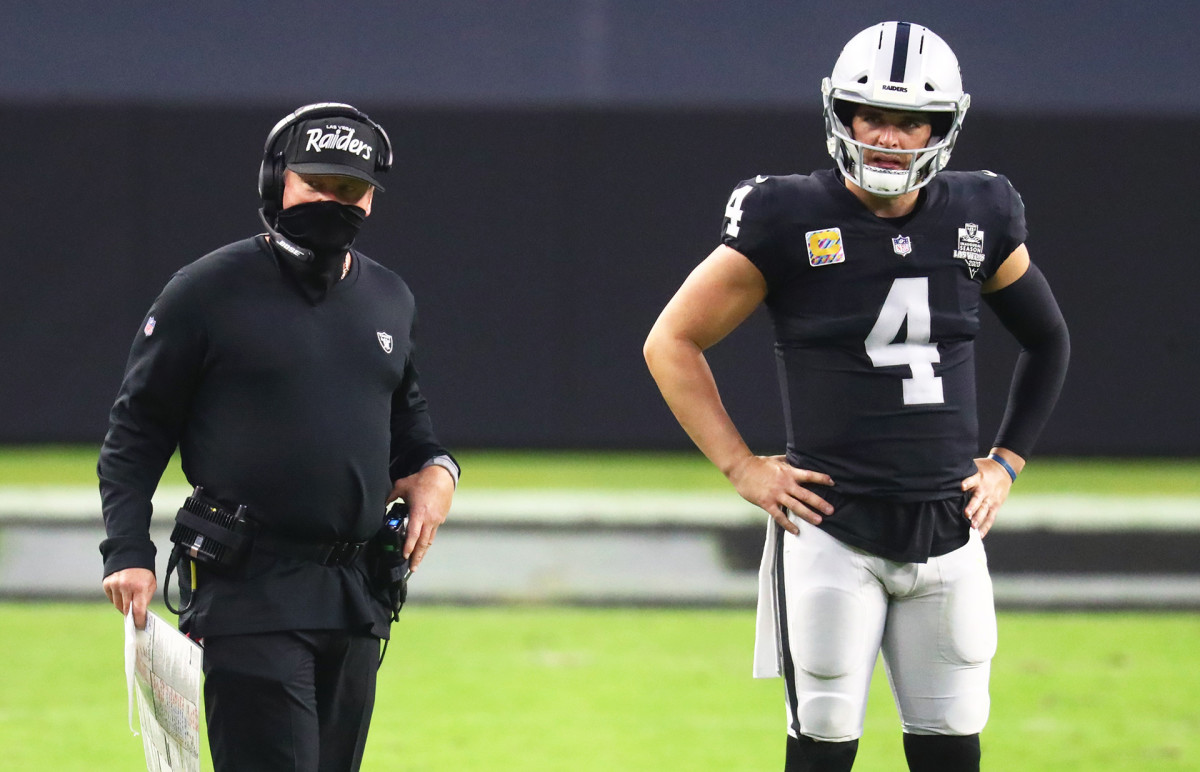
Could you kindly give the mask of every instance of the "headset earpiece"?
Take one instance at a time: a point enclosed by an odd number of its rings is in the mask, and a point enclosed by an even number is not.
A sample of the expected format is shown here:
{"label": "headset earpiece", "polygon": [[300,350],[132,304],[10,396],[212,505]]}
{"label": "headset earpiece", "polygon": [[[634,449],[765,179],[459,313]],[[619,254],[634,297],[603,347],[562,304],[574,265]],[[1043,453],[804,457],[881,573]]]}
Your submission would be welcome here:
{"label": "headset earpiece", "polygon": [[269,211],[277,212],[282,202],[284,172],[286,167],[283,150],[265,155],[260,165],[258,188],[260,197]]}
{"label": "headset earpiece", "polygon": [[386,172],[390,170],[393,162],[393,153],[390,139],[382,126],[372,120],[364,114],[362,114],[363,120],[374,129],[380,141],[381,151],[378,155],[376,167],[379,172]]}

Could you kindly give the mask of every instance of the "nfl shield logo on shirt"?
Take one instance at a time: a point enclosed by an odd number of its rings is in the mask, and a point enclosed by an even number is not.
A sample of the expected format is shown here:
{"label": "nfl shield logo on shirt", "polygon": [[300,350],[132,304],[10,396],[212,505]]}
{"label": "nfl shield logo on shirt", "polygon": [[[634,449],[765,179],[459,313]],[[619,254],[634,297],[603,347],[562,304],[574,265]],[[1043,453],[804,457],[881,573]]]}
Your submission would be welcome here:
{"label": "nfl shield logo on shirt", "polygon": [[388,333],[381,331],[377,331],[377,338],[384,352],[390,354],[393,349],[393,337]]}
{"label": "nfl shield logo on shirt", "polygon": [[147,337],[153,334],[156,326],[156,320],[154,316],[150,316],[146,322],[143,331]]}
{"label": "nfl shield logo on shirt", "polygon": [[910,254],[912,250],[912,246],[910,237],[899,235],[892,239],[893,249],[896,254],[902,257]]}

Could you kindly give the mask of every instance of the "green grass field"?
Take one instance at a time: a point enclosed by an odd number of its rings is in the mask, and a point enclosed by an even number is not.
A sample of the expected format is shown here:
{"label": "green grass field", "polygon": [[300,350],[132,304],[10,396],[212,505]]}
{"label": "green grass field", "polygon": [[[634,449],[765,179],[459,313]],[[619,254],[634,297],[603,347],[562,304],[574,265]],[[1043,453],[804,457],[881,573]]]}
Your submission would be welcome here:
{"label": "green grass field", "polygon": [[[384,665],[364,769],[412,772],[692,771],[751,772],[781,769],[784,723],[780,681],[749,678],[753,617],[752,611],[506,608],[408,608],[403,612]],[[1001,649],[994,666],[992,718],[983,738],[986,769],[1025,772],[1146,772],[1200,769],[1200,617],[1188,614],[1005,614],[1001,616]],[[4,749],[3,769],[13,772],[126,772],[142,766],[141,743],[126,730],[120,615],[102,605],[32,605],[0,603],[0,660],[6,664],[0,692],[0,748]],[[856,772],[904,770],[897,718],[881,674],[877,673]]]}
{"label": "green grass field", "polygon": [[[364,769],[413,772],[690,771],[781,770],[784,727],[781,681],[750,679],[753,610],[586,609],[531,606],[460,608],[406,607],[385,661]],[[1000,650],[993,667],[991,720],[983,738],[985,769],[1019,772],[1200,770],[1200,614],[1002,614]],[[144,767],[140,740],[127,731],[120,616],[103,604],[30,604],[0,602],[0,749],[0,769],[14,772],[136,770]],[[553,453],[463,452],[464,485],[483,489],[728,490],[725,480],[696,453]],[[1200,496],[1200,460],[1035,460],[1021,476],[1019,492]],[[95,447],[35,447],[0,449],[0,486],[95,486]],[[904,770],[898,723],[883,674],[877,671],[856,772]],[[185,483],[176,463],[171,464],[163,484]]]}
{"label": "green grass field", "polygon": [[[474,488],[520,488],[728,490],[728,482],[697,452],[551,452],[465,451],[457,454],[464,468],[464,485]],[[1022,474],[1016,492],[1044,493],[1137,494],[1200,496],[1200,459],[1034,459]],[[73,446],[0,447],[0,484],[29,486],[94,485],[97,448]],[[185,484],[176,457],[168,467],[163,484]]]}

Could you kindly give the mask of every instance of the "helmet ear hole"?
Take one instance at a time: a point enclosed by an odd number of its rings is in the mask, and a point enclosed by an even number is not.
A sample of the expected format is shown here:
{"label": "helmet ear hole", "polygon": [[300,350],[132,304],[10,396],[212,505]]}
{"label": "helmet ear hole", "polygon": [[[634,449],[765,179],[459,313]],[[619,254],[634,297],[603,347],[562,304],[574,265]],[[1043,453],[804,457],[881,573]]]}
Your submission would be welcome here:
{"label": "helmet ear hole", "polygon": [[849,130],[852,124],[853,118],[857,109],[857,104],[845,100],[834,100],[834,112],[839,121]]}
{"label": "helmet ear hole", "polygon": [[954,115],[943,112],[930,113],[931,136],[940,138],[946,137],[953,125]]}

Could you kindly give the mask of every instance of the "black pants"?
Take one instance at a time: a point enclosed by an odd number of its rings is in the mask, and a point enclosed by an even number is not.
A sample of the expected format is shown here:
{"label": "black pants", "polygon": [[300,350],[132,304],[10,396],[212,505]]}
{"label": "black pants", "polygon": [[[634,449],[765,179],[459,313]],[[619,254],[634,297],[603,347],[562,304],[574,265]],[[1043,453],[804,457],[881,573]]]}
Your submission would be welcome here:
{"label": "black pants", "polygon": [[210,746],[215,772],[355,772],[360,768],[374,701],[380,642],[374,637],[337,630],[318,630],[207,637],[204,641],[205,702]]}

